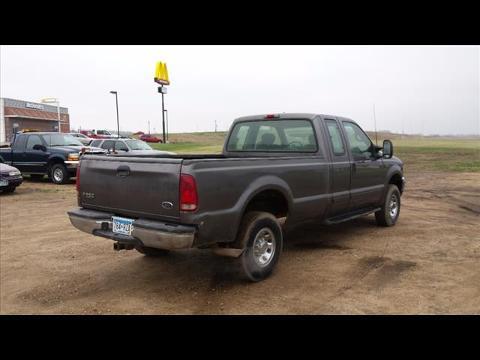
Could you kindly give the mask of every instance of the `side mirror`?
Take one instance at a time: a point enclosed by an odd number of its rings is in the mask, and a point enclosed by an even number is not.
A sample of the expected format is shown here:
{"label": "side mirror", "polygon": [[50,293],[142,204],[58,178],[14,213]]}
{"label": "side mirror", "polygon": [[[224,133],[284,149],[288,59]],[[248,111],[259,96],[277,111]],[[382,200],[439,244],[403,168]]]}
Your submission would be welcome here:
{"label": "side mirror", "polygon": [[33,150],[37,150],[41,151],[46,152],[46,150],[47,150],[45,146],[40,144],[37,144],[33,146]]}
{"label": "side mirror", "polygon": [[391,141],[389,140],[384,140],[383,143],[383,157],[388,159],[392,158],[393,154],[393,145]]}

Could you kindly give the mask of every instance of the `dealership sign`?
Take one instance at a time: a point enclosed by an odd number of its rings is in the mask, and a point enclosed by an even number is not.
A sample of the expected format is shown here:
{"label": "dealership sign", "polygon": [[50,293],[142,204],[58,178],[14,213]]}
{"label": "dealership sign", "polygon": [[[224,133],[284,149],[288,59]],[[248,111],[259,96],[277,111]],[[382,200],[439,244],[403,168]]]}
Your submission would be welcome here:
{"label": "dealership sign", "polygon": [[27,102],[25,105],[25,107],[30,108],[42,110],[44,110],[44,106],[40,104],[31,103]]}
{"label": "dealership sign", "polygon": [[155,72],[154,81],[162,85],[169,85],[170,83],[168,75],[168,72],[166,63],[158,62],[157,61]]}

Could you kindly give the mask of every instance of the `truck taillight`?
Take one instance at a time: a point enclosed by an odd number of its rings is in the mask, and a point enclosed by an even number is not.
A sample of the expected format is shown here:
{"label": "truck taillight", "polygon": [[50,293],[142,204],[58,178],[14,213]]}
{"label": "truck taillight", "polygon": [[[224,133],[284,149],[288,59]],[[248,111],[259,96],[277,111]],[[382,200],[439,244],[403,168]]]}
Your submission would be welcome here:
{"label": "truck taillight", "polygon": [[277,118],[281,117],[277,114],[268,114],[263,118],[267,119],[271,119]]}
{"label": "truck taillight", "polygon": [[179,202],[181,211],[195,211],[198,206],[198,199],[197,188],[195,179],[192,175],[184,174],[180,174],[180,200]]}

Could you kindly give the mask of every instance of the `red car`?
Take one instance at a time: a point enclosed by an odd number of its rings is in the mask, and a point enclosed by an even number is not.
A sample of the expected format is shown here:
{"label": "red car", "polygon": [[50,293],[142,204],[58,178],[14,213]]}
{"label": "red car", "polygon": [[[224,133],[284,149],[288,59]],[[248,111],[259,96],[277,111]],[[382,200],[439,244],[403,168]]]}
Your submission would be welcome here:
{"label": "red car", "polygon": [[147,142],[158,143],[162,143],[163,141],[159,138],[155,136],[148,134],[144,134],[140,136],[140,140]]}

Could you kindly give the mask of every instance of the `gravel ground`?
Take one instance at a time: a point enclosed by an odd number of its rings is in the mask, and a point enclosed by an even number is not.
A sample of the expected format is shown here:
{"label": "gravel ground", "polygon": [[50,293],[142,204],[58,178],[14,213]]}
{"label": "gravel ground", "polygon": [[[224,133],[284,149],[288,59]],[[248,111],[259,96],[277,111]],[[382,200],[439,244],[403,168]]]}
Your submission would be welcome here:
{"label": "gravel ground", "polygon": [[308,225],[291,232],[286,236],[287,246],[273,275],[261,283],[250,283],[239,280],[231,269],[231,259],[214,256],[208,251],[193,250],[173,252],[162,258],[147,258],[134,251],[113,252],[111,241],[82,233],[70,225],[66,212],[77,205],[74,184],[59,186],[43,181],[26,181],[12,195],[0,194],[0,268],[1,274],[0,313],[5,314],[419,314],[480,314],[480,234],[478,230],[480,209],[480,173],[419,173],[414,176],[409,176],[399,221],[393,229],[376,227],[373,215],[331,227]]}

